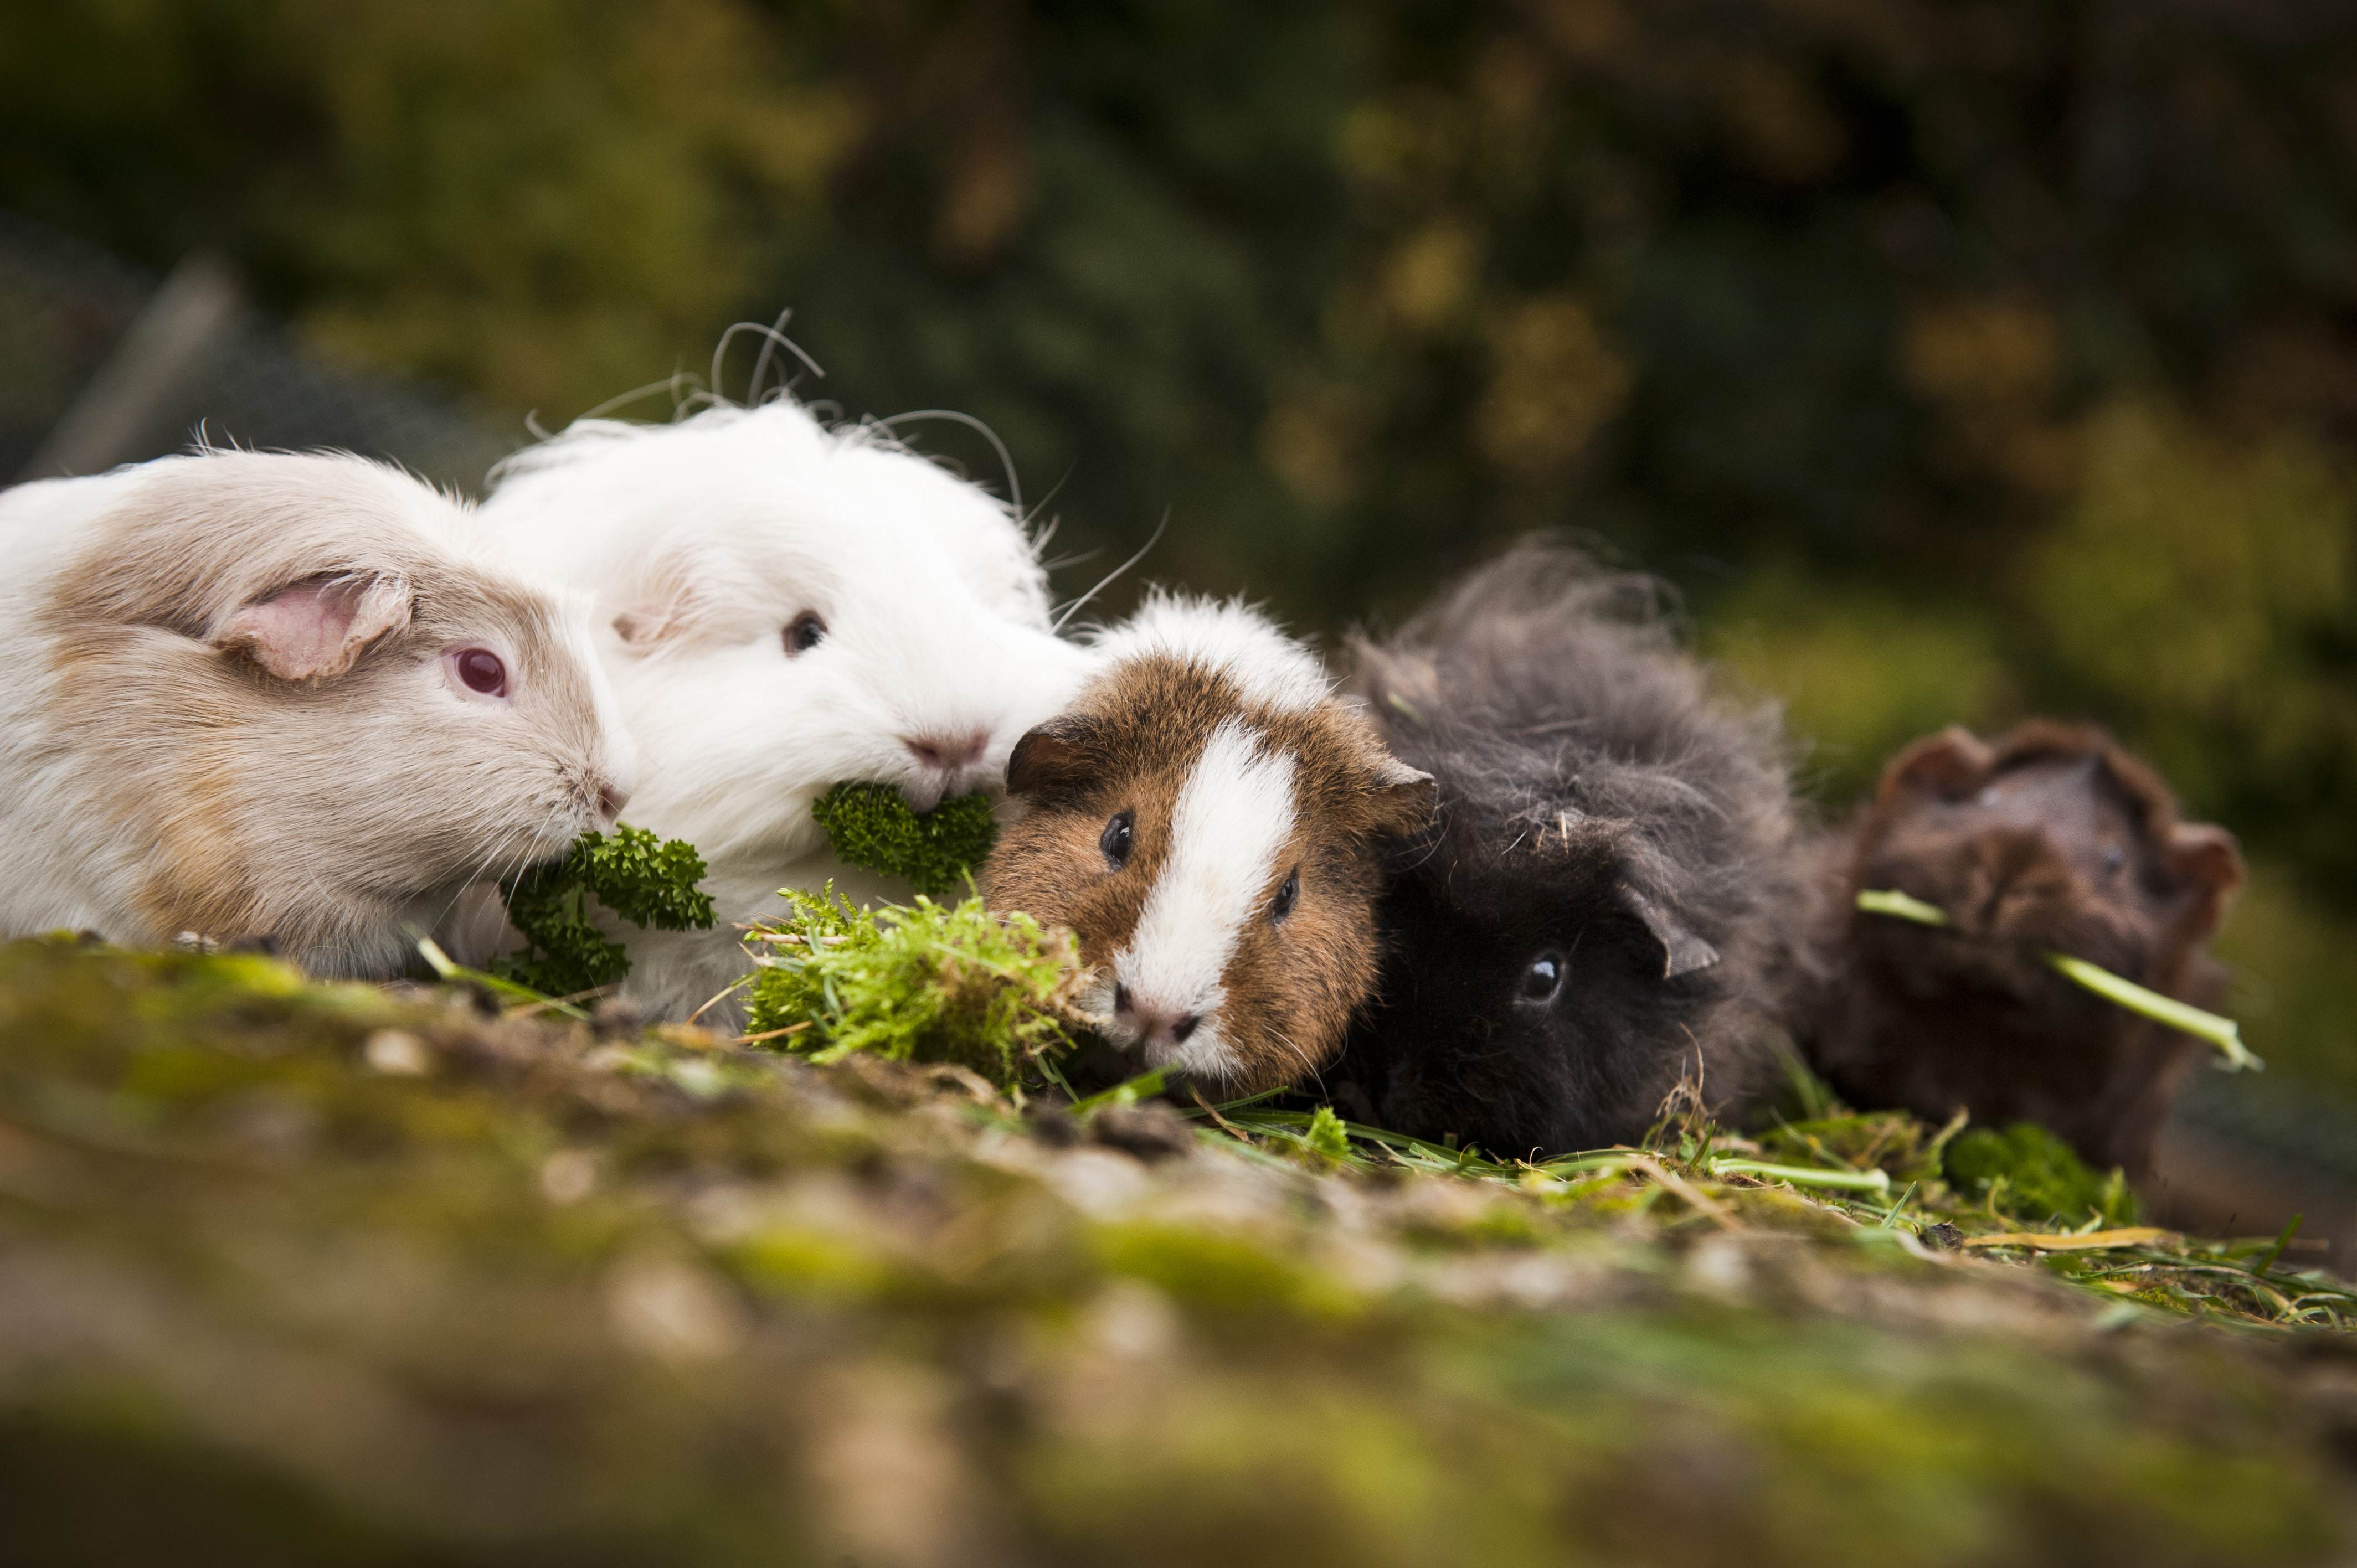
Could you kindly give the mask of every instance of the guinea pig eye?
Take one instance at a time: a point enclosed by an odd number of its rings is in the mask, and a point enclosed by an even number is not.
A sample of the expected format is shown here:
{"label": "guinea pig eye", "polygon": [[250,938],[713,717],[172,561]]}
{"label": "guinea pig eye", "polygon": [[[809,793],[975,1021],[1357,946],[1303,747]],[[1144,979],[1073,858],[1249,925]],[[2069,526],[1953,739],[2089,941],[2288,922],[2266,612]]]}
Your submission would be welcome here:
{"label": "guinea pig eye", "polygon": [[790,656],[799,655],[816,646],[826,636],[827,627],[823,618],[814,611],[806,610],[796,617],[786,628],[783,634],[784,649]]}
{"label": "guinea pig eye", "polygon": [[1101,835],[1100,848],[1111,868],[1117,871],[1125,865],[1133,852],[1135,841],[1134,812],[1125,810],[1111,819]]}
{"label": "guinea pig eye", "polygon": [[497,654],[487,649],[477,647],[458,650],[451,656],[452,665],[461,682],[472,691],[488,696],[501,697],[508,695],[508,677],[504,663]]}
{"label": "guinea pig eye", "polygon": [[1519,976],[1517,999],[1525,1004],[1541,1004],[1552,1002],[1561,988],[1565,968],[1563,955],[1548,950],[1533,958]]}
{"label": "guinea pig eye", "polygon": [[2115,875],[2124,867],[2126,861],[2126,852],[2122,845],[2115,843],[2106,845],[2104,852],[2103,861],[2105,873]]}
{"label": "guinea pig eye", "polygon": [[1297,866],[1288,875],[1271,904],[1269,918],[1272,924],[1283,922],[1294,909],[1299,896],[1299,874]]}

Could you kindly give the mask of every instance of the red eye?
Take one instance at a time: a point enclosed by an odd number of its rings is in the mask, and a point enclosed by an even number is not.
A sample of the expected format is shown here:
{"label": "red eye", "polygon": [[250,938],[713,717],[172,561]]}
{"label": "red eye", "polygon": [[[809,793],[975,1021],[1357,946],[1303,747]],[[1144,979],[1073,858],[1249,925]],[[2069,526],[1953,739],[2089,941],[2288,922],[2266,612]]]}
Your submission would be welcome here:
{"label": "red eye", "polygon": [[469,648],[454,654],[455,665],[460,680],[472,691],[490,696],[507,695],[507,674],[504,664],[498,655],[486,649]]}

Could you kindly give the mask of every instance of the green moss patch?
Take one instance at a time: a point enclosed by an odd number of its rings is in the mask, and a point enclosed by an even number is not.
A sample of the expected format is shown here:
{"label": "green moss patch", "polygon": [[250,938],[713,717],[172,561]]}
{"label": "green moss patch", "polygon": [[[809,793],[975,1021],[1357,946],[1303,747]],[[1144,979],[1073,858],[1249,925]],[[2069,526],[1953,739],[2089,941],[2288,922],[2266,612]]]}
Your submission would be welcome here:
{"label": "green moss patch", "polygon": [[1253,1106],[1196,1115],[1192,1147],[1135,1158],[1081,1124],[1039,1122],[967,1070],[856,1048],[825,1063],[676,1027],[626,1035],[425,987],[315,986],[269,961],[17,943],[0,948],[0,1504],[15,1541],[124,1561],[752,1563],[987,1560],[1114,1564],[1654,1562],[1674,1564],[2291,1563],[2332,1561],[2350,1545],[2335,1391],[2357,1378],[2330,1283],[2252,1246],[2100,1251],[2057,1274],[2013,1248],[1944,1246],[1935,1233],[2014,1234],[1933,1174],[1872,1194],[1720,1170],[1726,1161],[1921,1172],[1936,1132],[1829,1111],[1772,1144],[1698,1123],[1666,1126],[1652,1146],[1525,1166]]}

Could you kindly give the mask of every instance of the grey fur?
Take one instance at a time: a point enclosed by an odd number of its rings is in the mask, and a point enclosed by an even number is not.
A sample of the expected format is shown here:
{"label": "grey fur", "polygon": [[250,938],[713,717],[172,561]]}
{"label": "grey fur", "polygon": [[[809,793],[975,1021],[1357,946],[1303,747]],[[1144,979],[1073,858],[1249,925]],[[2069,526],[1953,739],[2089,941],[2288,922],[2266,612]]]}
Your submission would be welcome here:
{"label": "grey fur", "polygon": [[[1752,1099],[1772,1076],[1771,1032],[1755,1004],[1772,955],[1767,929],[1793,897],[1797,835],[1780,716],[1773,705],[1736,713],[1714,703],[1706,671],[1677,649],[1665,587],[1645,575],[1605,571],[1578,551],[1534,540],[1469,576],[1393,639],[1352,641],[1350,687],[1365,700],[1396,757],[1437,780],[1436,827],[1392,858],[1380,916],[1387,949],[1377,1004],[1356,1027],[1329,1087],[1342,1104],[1396,1130],[1434,1137],[1452,1133],[1501,1156],[1598,1146],[1641,1136],[1683,1077],[1698,1079],[1705,1101],[1725,1112]],[[1549,950],[1563,955],[1561,989],[1544,1005],[1518,996],[1532,959]]]}

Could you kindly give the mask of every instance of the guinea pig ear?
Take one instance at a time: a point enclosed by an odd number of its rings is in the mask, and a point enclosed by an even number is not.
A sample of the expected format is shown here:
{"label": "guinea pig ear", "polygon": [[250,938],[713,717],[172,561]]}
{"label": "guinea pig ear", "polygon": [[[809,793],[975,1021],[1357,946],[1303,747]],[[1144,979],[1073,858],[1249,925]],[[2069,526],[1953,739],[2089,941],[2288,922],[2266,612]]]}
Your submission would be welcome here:
{"label": "guinea pig ear", "polygon": [[1061,715],[1034,727],[1019,740],[1009,756],[1006,782],[1010,795],[1028,796],[1078,785],[1092,776],[1097,768],[1093,752],[1098,728],[1093,721],[1076,715]]}
{"label": "guinea pig ear", "polygon": [[1421,832],[1430,824],[1436,806],[1437,788],[1432,776],[1390,757],[1383,758],[1370,801],[1372,828],[1377,834],[1388,837],[1406,837]]}
{"label": "guinea pig ear", "polygon": [[1670,979],[1709,967],[1720,961],[1720,954],[1715,947],[1693,933],[1667,911],[1638,890],[1623,886],[1620,890],[1625,903],[1663,948],[1663,979]]}
{"label": "guinea pig ear", "polygon": [[641,605],[617,614],[610,625],[625,645],[634,650],[645,650],[684,631],[692,620],[691,604],[683,596],[664,603]]}
{"label": "guinea pig ear", "polygon": [[1994,764],[1995,753],[1965,729],[1953,725],[1939,734],[1916,742],[1900,751],[1887,766],[1877,791],[1878,804],[1889,802],[1902,790],[1934,793],[1957,799],[1977,789]]}
{"label": "guinea pig ear", "polygon": [[405,626],[411,618],[412,594],[404,578],[393,574],[308,577],[242,607],[212,641],[216,649],[243,654],[274,676],[290,681],[318,681],[345,673],[369,642]]}
{"label": "guinea pig ear", "polygon": [[2244,863],[2234,836],[2225,829],[2209,824],[2177,824],[2170,832],[2165,853],[2172,871],[2196,893],[2195,940],[2204,940],[2215,930],[2222,918],[2226,901],[2245,881]]}

